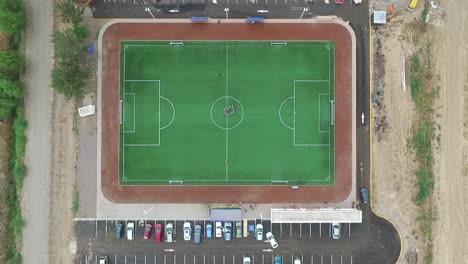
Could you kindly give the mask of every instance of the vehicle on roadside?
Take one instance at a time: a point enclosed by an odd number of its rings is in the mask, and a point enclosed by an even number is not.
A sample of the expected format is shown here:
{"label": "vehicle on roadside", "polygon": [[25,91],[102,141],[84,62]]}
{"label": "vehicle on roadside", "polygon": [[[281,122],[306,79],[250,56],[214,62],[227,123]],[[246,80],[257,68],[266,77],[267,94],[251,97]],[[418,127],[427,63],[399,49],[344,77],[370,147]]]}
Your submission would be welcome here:
{"label": "vehicle on roadside", "polygon": [[184,240],[187,241],[191,240],[191,223],[189,222],[185,222],[183,225]]}
{"label": "vehicle on roadside", "polygon": [[267,232],[266,235],[267,240],[269,241],[272,248],[274,249],[278,247],[278,244],[275,238],[272,233],[273,232]]}
{"label": "vehicle on roadside", "polygon": [[170,243],[173,242],[174,242],[173,224],[171,223],[167,223],[165,229],[165,234],[166,242]]}
{"label": "vehicle on roadside", "polygon": [[235,222],[236,238],[242,238],[242,222],[238,221],[239,222]]}
{"label": "vehicle on roadside", "polygon": [[146,224],[144,232],[144,237],[143,235],[144,240],[148,240],[149,239],[152,228],[152,225],[150,224]]}
{"label": "vehicle on roadside", "polygon": [[278,255],[274,257],[274,264],[282,264],[282,257]]}
{"label": "vehicle on roadside", "polygon": [[251,264],[251,258],[249,257],[244,257],[243,260],[243,264]]}
{"label": "vehicle on roadside", "polygon": [[263,226],[262,224],[258,224],[256,225],[255,234],[256,240],[263,240]]}
{"label": "vehicle on roadside", "polygon": [[362,2],[362,0],[354,0],[352,1],[355,5],[363,3]]}
{"label": "vehicle on roadside", "polygon": [[340,224],[338,223],[332,223],[332,228],[331,226],[332,230],[331,232],[332,234],[332,238],[336,240],[340,238]]}
{"label": "vehicle on roadside", "polygon": [[122,226],[123,227],[122,223],[118,223],[117,221],[116,226],[116,239],[119,240],[122,238],[122,228],[123,230]]}
{"label": "vehicle on roadside", "polygon": [[155,233],[154,231],[155,235],[155,242],[159,242],[158,243],[162,241],[163,237],[163,228],[161,224],[156,224],[155,229]]}
{"label": "vehicle on roadside", "polygon": [[206,226],[206,237],[208,238],[212,238],[212,225],[211,223],[207,223]]}
{"label": "vehicle on roadside", "polygon": [[361,200],[361,204],[368,204],[369,200],[369,193],[367,188],[361,188],[360,190]]}
{"label": "vehicle on roadside", "polygon": [[223,229],[222,224],[221,222],[215,222],[215,237],[220,238],[222,237],[222,232],[223,234],[222,229]]}
{"label": "vehicle on roadside", "polygon": [[102,255],[104,256],[100,256],[99,260],[99,264],[107,264],[109,263],[108,258],[108,256],[106,255]]}
{"label": "vehicle on roadside", "polygon": [[231,241],[232,237],[232,223],[230,222],[226,222],[224,223],[225,235],[225,240],[227,241]]}
{"label": "vehicle on roadside", "polygon": [[300,258],[296,256],[294,260],[294,264],[301,264],[302,263]]}
{"label": "vehicle on roadside", "polygon": [[130,241],[134,240],[135,230],[135,223],[133,222],[128,222],[127,225],[127,239]]}
{"label": "vehicle on roadside", "polygon": [[194,242],[195,244],[199,244],[201,241],[201,235],[202,229],[201,225],[195,225],[194,230]]}
{"label": "vehicle on roadside", "polygon": [[335,0],[335,3],[338,4],[342,5],[344,2],[344,0]]}

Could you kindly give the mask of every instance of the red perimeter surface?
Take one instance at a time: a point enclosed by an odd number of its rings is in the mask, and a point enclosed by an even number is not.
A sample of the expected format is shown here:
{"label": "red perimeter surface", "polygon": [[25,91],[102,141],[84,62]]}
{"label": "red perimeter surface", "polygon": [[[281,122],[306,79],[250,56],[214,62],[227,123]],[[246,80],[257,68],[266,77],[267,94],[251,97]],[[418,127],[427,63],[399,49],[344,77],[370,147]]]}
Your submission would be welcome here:
{"label": "red perimeter surface", "polygon": [[[103,35],[102,44],[102,106],[101,111],[102,119],[101,128],[101,186],[104,197],[115,203],[275,203],[335,203],[343,201],[349,195],[352,185],[352,41],[350,33],[344,26],[333,23],[260,23],[256,24],[238,23],[227,24],[205,23],[116,23],[107,28]],[[126,186],[119,186],[119,59],[119,40],[332,40],[335,44],[335,186],[302,186],[294,191],[290,186]]]}

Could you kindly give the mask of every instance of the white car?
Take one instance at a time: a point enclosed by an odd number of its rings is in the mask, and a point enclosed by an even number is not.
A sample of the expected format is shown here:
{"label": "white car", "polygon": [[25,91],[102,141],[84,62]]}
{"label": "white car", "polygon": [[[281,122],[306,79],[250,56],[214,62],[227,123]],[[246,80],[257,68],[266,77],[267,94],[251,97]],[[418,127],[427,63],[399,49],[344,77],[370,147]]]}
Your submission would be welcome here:
{"label": "white car", "polygon": [[267,232],[266,235],[267,240],[271,243],[270,244],[272,247],[274,249],[278,247],[278,244],[275,238],[271,232]]}
{"label": "white car", "polygon": [[301,264],[301,261],[299,257],[295,257],[294,262],[294,264]]}
{"label": "white car", "polygon": [[250,257],[244,257],[243,260],[243,264],[251,264],[251,260]]}
{"label": "white car", "polygon": [[332,238],[336,240],[340,238],[340,224],[338,223],[332,223],[331,230],[332,228],[331,232],[332,234]]}
{"label": "white car", "polygon": [[191,224],[190,222],[186,222],[183,224],[184,240],[187,241],[191,240]]}
{"label": "white car", "polygon": [[255,232],[255,236],[257,240],[263,240],[263,225],[261,224],[257,224],[256,227]]}
{"label": "white car", "polygon": [[215,237],[220,238],[222,237],[222,233],[223,227],[221,222],[215,222]]}
{"label": "white car", "polygon": [[135,223],[133,222],[128,222],[127,225],[127,239],[130,241],[134,240],[135,228]]}

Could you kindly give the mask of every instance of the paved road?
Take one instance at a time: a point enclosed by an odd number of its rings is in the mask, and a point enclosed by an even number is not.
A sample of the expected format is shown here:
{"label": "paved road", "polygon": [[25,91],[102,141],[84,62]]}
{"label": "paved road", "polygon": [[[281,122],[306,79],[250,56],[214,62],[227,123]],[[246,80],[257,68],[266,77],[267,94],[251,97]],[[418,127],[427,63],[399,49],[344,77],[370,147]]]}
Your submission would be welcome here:
{"label": "paved road", "polygon": [[[291,256],[303,258],[303,263],[347,263],[394,264],[399,255],[400,243],[398,236],[394,229],[384,221],[369,215],[365,206],[363,224],[341,224],[341,239],[333,240],[330,236],[330,224],[271,223],[267,220],[250,220],[249,224],[263,223],[265,233],[271,230],[280,245],[276,250],[269,251],[270,244],[254,240],[254,234],[250,232],[248,237],[226,242],[219,238],[210,239],[204,238],[200,245],[194,245],[192,241],[183,241],[182,232],[183,221],[175,221],[176,243],[154,243],[152,234],[149,242],[142,239],[144,229],[143,226],[137,228],[135,241],[128,241],[124,238],[120,240],[115,240],[115,221],[95,221],[78,222],[77,226],[78,240],[78,251],[76,263],[94,263],[95,258],[101,255],[108,255],[114,263],[144,264],[149,263],[180,264],[210,263],[215,264],[230,264],[241,263],[242,256],[255,257],[254,263],[263,264],[271,263],[271,256],[278,254],[284,257],[283,263],[292,263]],[[168,220],[147,220],[154,226],[155,222],[163,225],[168,222],[175,222]],[[199,220],[195,222],[203,226],[206,222]],[[193,227],[195,221],[188,220]],[[124,219],[118,222],[126,224]]]}
{"label": "paved road", "polygon": [[48,263],[49,211],[49,192],[51,140],[51,128],[50,123],[51,103],[50,77],[51,61],[51,43],[50,38],[51,34],[52,4],[50,0],[39,1],[35,0],[26,1],[28,24],[25,43],[26,47],[25,53],[26,59],[25,90],[25,98],[26,116],[28,123],[26,152],[25,163],[28,169],[28,173],[25,179],[23,190],[23,215],[25,222],[25,226],[23,230],[22,247],[23,263]]}

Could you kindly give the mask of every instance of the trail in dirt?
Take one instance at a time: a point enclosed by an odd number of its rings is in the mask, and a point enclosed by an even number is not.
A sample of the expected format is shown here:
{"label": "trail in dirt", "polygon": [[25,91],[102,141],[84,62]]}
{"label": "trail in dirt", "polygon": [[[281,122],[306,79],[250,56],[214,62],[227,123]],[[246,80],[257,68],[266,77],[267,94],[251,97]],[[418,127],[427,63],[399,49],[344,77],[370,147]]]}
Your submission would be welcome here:
{"label": "trail in dirt", "polygon": [[464,36],[467,32],[467,24],[468,1],[464,0],[450,1],[444,1],[444,7],[446,11],[446,22],[440,28],[436,29],[439,33],[435,43],[436,49],[434,55],[438,57],[438,65],[441,78],[441,90],[440,97],[442,108],[440,121],[442,137],[441,150],[435,157],[439,166],[439,173],[436,172],[438,191],[436,195],[437,199],[438,219],[435,225],[434,263],[464,263],[465,230],[464,219],[464,199],[466,195],[463,182],[462,140],[463,120],[463,95],[464,81],[467,59],[467,54],[464,50]]}

